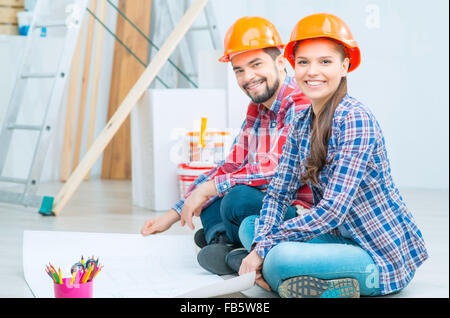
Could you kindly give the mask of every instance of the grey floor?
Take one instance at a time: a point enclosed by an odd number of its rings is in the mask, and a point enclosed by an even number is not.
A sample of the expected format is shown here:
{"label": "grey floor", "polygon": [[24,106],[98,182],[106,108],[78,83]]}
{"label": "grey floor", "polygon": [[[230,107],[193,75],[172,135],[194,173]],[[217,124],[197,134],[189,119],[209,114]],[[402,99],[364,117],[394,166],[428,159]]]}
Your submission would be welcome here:
{"label": "grey floor", "polygon": [[[147,218],[162,215],[159,213],[132,206],[131,181],[90,180],[84,181],[58,217],[45,217],[38,214],[36,209],[0,203],[0,297],[7,298],[12,297],[25,298],[33,296],[24,279],[22,265],[22,236],[24,230],[103,232],[116,233],[139,233],[141,227]],[[430,256],[423,266],[419,268],[412,282],[400,293],[383,297],[449,297],[449,190],[400,189],[402,194],[408,206],[413,213],[419,226],[423,233]],[[233,296],[258,297],[278,297],[273,293],[269,293],[256,286],[240,295]],[[41,184],[39,192],[43,194],[55,196],[62,184],[58,183]],[[191,230],[177,223],[168,230],[167,234],[194,234]],[[201,226],[197,217],[194,223],[197,229]]]}

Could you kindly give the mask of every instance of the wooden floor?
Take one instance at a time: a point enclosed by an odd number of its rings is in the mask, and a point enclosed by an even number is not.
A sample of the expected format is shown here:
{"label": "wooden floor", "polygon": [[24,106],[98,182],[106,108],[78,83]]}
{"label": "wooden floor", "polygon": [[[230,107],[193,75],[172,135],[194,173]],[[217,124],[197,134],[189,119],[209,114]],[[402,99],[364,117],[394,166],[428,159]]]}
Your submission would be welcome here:
{"label": "wooden floor", "polygon": [[[38,214],[36,209],[0,203],[0,297],[33,297],[23,277],[22,258],[22,236],[24,230],[67,231],[121,233],[137,234],[147,218],[158,216],[162,214],[145,209],[132,206],[131,182],[127,181],[94,180],[83,183],[58,217],[46,217]],[[408,206],[413,213],[425,239],[430,257],[418,271],[410,284],[400,293],[384,297],[449,297],[449,194],[447,190],[435,190],[401,189],[402,194]],[[41,184],[39,192],[46,195],[55,196],[61,187],[61,183]],[[257,286],[244,293],[247,297],[276,297],[275,293],[267,293]],[[178,222],[168,230],[167,234],[194,234],[189,228],[180,226]],[[202,227],[197,217],[194,221],[197,229]]]}

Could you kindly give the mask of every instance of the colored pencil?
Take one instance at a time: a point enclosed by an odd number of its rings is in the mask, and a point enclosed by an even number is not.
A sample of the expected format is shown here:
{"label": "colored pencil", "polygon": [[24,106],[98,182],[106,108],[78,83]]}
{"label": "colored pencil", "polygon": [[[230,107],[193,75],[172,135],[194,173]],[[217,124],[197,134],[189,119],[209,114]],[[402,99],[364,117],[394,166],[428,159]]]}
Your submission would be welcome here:
{"label": "colored pencil", "polygon": [[54,266],[48,267],[47,265],[47,268],[54,278],[55,282],[55,283],[59,284],[60,283],[59,280],[58,276],[56,272],[53,267]]}
{"label": "colored pencil", "polygon": [[84,270],[79,281],[79,283],[84,283],[85,276],[87,275],[87,270]]}
{"label": "colored pencil", "polygon": [[55,281],[55,280],[52,274],[47,270],[46,271],[47,275],[51,278],[54,283]]}
{"label": "colored pencil", "polygon": [[75,277],[77,273],[78,272],[74,272],[72,275],[71,282],[71,284],[73,284],[75,279]]}
{"label": "colored pencil", "polygon": [[53,271],[56,273],[56,271],[52,264],[49,262],[49,264]]}
{"label": "colored pencil", "polygon": [[[81,284],[89,282],[93,280],[103,267],[103,265],[98,264],[99,258],[95,259],[93,254],[93,256],[87,260],[90,262],[85,262],[83,256],[81,256],[81,262],[83,265],[83,267],[78,267],[76,271],[72,273],[71,277],[67,278],[67,284],[70,280],[70,284]],[[61,267],[58,267],[58,272],[53,265],[49,261],[48,265],[45,265],[45,270],[46,274],[50,277],[55,284],[64,284],[64,280],[62,274]]]}
{"label": "colored pencil", "polygon": [[90,276],[87,281],[88,282],[92,280],[94,280],[92,279],[96,276],[95,275],[98,271],[98,267],[94,267],[94,268],[91,273]]}
{"label": "colored pencil", "polygon": [[55,283],[60,284],[61,284],[59,281],[58,277],[56,273],[53,273],[53,275],[55,279]]}
{"label": "colored pencil", "polygon": [[93,267],[93,269],[88,280],[88,281],[92,280],[92,279],[94,275],[97,270],[98,266],[97,267],[97,263],[94,262]]}
{"label": "colored pencil", "polygon": [[59,275],[58,276],[60,280],[61,284],[63,284],[63,278],[62,280],[61,270],[59,266]]}
{"label": "colored pencil", "polygon": [[90,266],[85,277],[83,281],[83,283],[86,283],[89,278],[91,273],[93,269],[93,268],[94,267]]}
{"label": "colored pencil", "polygon": [[104,266],[100,266],[97,270],[93,276],[91,280],[95,278],[98,273],[99,271],[100,273],[100,271],[103,267]]}
{"label": "colored pencil", "polygon": [[86,272],[85,270],[82,270],[79,278],[78,283],[82,283]]}
{"label": "colored pencil", "polygon": [[75,279],[75,283],[78,284],[79,284],[81,274],[82,270],[79,270],[75,273],[77,273]]}

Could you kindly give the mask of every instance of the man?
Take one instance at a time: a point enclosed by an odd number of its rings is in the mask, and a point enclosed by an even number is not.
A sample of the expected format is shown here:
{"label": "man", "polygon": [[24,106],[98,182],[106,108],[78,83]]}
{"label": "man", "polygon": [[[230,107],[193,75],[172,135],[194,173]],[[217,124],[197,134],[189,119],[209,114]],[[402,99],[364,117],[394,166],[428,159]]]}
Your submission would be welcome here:
{"label": "man", "polygon": [[[293,78],[287,76],[285,68],[286,63],[281,51],[283,45],[278,32],[273,24],[261,17],[244,17],[236,21],[227,32],[224,42],[225,51],[219,62],[231,62],[239,86],[252,100],[248,107],[245,120],[226,160],[207,173],[200,176],[190,187],[185,198],[181,200],[168,212],[161,217],[147,220],[141,231],[143,235],[159,233],[168,229],[171,225],[180,220],[183,227],[186,223],[193,230],[192,216],[200,216],[203,228],[195,234],[195,242],[201,249],[198,255],[199,264],[209,271],[221,275],[237,272],[241,261],[248,253],[242,249],[235,249],[242,246],[238,236],[239,225],[244,218],[250,215],[259,215],[265,190],[273,177],[280,158],[289,127],[297,112],[309,106],[309,100],[301,94]],[[296,203],[307,208],[312,204],[312,193],[306,185],[300,193]]]}

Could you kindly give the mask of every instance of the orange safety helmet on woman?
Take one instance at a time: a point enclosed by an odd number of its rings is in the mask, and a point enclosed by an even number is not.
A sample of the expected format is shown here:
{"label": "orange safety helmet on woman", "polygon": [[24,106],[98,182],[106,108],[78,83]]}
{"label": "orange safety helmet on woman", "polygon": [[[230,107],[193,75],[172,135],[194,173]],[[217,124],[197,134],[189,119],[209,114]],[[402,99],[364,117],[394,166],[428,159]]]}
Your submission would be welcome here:
{"label": "orange safety helmet on woman", "polygon": [[325,13],[320,13],[307,16],[298,22],[292,31],[289,43],[286,45],[284,53],[285,58],[289,61],[293,68],[295,68],[295,61],[294,52],[297,42],[303,40],[315,38],[330,38],[340,43],[345,47],[346,55],[350,60],[349,73],[358,67],[360,63],[361,57],[360,51],[355,40],[354,40],[350,30],[346,23],[338,17],[334,15]]}
{"label": "orange safety helmet on woman", "polygon": [[228,30],[225,36],[224,43],[224,55],[218,60],[221,62],[229,62],[233,54],[250,50],[271,47],[279,47],[283,49],[284,45],[278,32],[273,24],[265,18],[253,16],[255,17],[244,17],[237,20]]}

